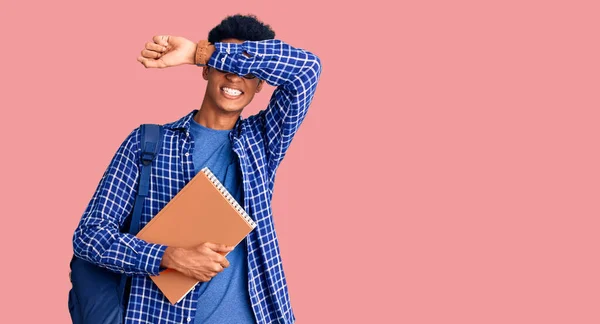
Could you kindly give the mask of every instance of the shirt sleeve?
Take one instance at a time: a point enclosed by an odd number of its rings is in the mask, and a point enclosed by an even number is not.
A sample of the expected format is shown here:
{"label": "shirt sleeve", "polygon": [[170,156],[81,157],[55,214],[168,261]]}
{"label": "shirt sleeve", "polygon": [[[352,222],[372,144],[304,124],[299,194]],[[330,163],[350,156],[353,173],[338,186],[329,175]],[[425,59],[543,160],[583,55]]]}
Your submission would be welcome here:
{"label": "shirt sleeve", "polygon": [[273,93],[267,108],[256,115],[249,118],[249,122],[259,122],[263,131],[263,135],[266,141],[267,155],[272,169],[277,167],[289,147],[294,136],[305,117],[314,95],[321,71],[321,62],[317,56],[305,50],[292,47],[280,40],[266,40],[264,41],[246,41],[241,44],[235,43],[215,43],[215,51],[208,62],[209,66],[241,75],[252,74],[265,81],[270,85],[277,87]]}
{"label": "shirt sleeve", "polygon": [[158,275],[160,265],[166,246],[146,242],[128,233],[121,233],[120,228],[133,209],[139,180],[138,154],[140,133],[138,128],[131,133],[119,148],[102,177],[96,190],[81,219],[73,237],[74,254],[78,257],[115,272],[124,273],[128,275]]}

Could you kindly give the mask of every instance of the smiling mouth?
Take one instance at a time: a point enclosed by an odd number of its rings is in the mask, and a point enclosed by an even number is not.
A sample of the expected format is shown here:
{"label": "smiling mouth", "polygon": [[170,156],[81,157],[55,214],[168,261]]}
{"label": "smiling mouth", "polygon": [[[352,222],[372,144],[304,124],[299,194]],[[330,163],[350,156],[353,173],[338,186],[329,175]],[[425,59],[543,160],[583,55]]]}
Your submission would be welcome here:
{"label": "smiling mouth", "polygon": [[243,94],[244,93],[240,90],[227,87],[222,87],[221,90],[225,94],[229,97],[237,98]]}

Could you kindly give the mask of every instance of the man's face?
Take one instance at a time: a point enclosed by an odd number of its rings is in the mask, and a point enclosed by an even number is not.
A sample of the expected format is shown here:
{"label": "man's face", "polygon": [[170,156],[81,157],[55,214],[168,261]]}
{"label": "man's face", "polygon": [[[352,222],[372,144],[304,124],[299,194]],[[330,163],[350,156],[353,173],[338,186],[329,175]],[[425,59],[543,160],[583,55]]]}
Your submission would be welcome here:
{"label": "man's face", "polygon": [[[203,67],[203,78],[208,81],[206,91],[206,98],[214,108],[223,112],[240,113],[252,100],[255,94],[259,92],[262,88],[263,84],[258,78],[249,79],[238,75],[217,70],[211,67]],[[235,39],[225,39],[221,42],[242,43],[243,41]]]}

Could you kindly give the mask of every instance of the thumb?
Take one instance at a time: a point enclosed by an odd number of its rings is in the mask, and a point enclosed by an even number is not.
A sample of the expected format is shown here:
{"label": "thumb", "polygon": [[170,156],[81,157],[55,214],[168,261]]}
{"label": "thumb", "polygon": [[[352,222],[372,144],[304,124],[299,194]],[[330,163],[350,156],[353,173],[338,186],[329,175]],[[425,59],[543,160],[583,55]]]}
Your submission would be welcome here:
{"label": "thumb", "polygon": [[231,252],[234,248],[234,246],[229,246],[222,244],[212,243],[208,243],[205,245],[215,252],[220,253],[226,253]]}
{"label": "thumb", "polygon": [[149,59],[141,56],[137,58],[137,62],[138,61],[143,64],[146,68],[163,68],[167,67],[167,65],[161,58],[157,59]]}

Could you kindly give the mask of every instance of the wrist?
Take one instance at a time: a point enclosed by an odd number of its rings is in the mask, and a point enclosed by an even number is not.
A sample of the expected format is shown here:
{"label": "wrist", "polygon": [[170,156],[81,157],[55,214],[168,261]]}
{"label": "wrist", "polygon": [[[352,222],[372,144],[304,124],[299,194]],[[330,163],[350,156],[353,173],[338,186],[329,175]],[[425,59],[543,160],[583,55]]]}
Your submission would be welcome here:
{"label": "wrist", "polygon": [[212,55],[214,53],[215,49],[214,45],[213,45],[206,40],[200,40],[196,45],[195,60],[194,64],[201,66],[206,66]]}
{"label": "wrist", "polygon": [[179,267],[179,263],[177,262],[178,256],[180,253],[179,248],[173,247],[167,247],[165,250],[161,260],[160,266],[163,268],[167,268],[177,270]]}
{"label": "wrist", "polygon": [[186,56],[186,63],[184,64],[195,64],[195,57],[197,49],[197,45],[195,42],[193,46],[192,45],[193,50]]}

